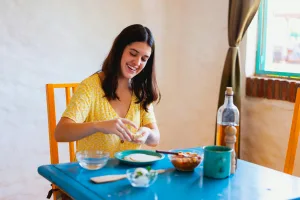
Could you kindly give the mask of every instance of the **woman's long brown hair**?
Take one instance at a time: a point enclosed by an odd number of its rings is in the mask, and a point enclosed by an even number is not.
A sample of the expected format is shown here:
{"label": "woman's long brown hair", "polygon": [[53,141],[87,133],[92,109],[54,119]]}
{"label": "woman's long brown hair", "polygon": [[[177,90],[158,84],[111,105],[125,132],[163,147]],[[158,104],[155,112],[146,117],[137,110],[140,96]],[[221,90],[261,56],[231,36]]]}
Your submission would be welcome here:
{"label": "woman's long brown hair", "polygon": [[105,97],[111,100],[119,99],[116,93],[116,90],[118,86],[118,77],[121,72],[121,60],[123,52],[126,46],[134,42],[145,42],[152,48],[152,52],[148,60],[146,65],[142,71],[131,80],[131,86],[135,95],[138,99],[136,103],[142,103],[142,107],[148,112],[147,106],[155,101],[159,102],[161,95],[157,84],[156,77],[155,65],[154,61],[155,55],[155,44],[153,36],[151,32],[148,28],[143,26],[139,24],[135,24],[127,27],[116,37],[114,41],[111,49],[106,59],[104,60],[101,71],[103,71],[105,76],[102,83],[102,87],[105,93]]}

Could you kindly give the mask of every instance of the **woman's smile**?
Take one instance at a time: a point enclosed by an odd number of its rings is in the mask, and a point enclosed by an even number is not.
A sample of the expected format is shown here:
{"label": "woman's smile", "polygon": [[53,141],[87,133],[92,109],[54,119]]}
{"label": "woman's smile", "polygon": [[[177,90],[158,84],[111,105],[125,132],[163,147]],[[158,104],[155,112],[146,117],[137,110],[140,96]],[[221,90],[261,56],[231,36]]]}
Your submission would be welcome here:
{"label": "woman's smile", "polygon": [[128,71],[128,72],[133,74],[136,73],[137,69],[138,68],[133,67],[128,64],[127,63]]}

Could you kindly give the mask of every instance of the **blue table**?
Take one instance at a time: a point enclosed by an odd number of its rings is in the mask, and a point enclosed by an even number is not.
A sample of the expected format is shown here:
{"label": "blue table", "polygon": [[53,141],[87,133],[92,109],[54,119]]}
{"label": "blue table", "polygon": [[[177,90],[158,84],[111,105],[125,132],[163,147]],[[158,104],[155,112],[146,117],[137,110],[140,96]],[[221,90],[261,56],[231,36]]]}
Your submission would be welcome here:
{"label": "blue table", "polygon": [[[159,175],[157,180],[153,185],[148,188],[135,188],[131,186],[127,179],[124,179],[119,181],[101,184],[95,184],[90,181],[91,177],[104,175],[119,174],[125,173],[128,168],[133,168],[134,166],[120,164],[118,160],[114,159],[110,159],[107,165],[103,168],[99,170],[93,171],[86,170],[80,167],[78,163],[68,163],[52,165],[43,165],[38,168],[38,173],[51,182],[58,186],[72,197],[79,200],[116,199],[126,199],[130,200],[141,199],[157,199],[161,200],[178,199],[187,199],[191,200],[212,199],[256,200],[291,199],[296,199],[300,197],[300,178],[241,160],[238,160],[238,168],[235,174],[226,179],[219,180],[207,178],[203,176],[203,164],[197,167],[194,172],[188,172],[170,171]],[[165,169],[173,167],[166,155],[163,160],[159,161],[152,165],[152,169]],[[201,148],[194,148],[200,151]]]}

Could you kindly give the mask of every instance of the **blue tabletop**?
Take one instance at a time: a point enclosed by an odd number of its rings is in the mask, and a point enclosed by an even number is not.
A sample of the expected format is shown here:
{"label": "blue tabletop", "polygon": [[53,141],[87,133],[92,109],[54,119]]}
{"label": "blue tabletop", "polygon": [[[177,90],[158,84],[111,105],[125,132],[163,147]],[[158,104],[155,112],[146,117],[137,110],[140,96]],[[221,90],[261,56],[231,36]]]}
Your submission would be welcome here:
{"label": "blue tabletop", "polygon": [[[203,164],[199,165],[193,172],[182,172],[175,170],[159,174],[157,181],[148,188],[135,188],[131,186],[127,179],[101,184],[96,184],[90,181],[90,177],[125,173],[128,168],[133,168],[134,166],[121,164],[117,159],[110,159],[105,167],[99,170],[94,171],[86,170],[80,167],[78,163],[68,163],[53,165],[45,165],[38,168],[39,174],[58,186],[75,199],[83,200],[94,199],[126,199],[130,200],[141,199],[184,199],[184,198],[201,200],[202,199],[228,199],[257,200],[261,199],[265,200],[274,199],[295,199],[300,197],[300,178],[244,161],[238,159],[238,168],[235,174],[228,178],[219,180],[215,179],[207,178],[203,176]],[[152,169],[163,169],[174,168],[166,156],[163,160],[159,161],[152,165]],[[203,148],[196,148],[195,149],[200,150]]]}

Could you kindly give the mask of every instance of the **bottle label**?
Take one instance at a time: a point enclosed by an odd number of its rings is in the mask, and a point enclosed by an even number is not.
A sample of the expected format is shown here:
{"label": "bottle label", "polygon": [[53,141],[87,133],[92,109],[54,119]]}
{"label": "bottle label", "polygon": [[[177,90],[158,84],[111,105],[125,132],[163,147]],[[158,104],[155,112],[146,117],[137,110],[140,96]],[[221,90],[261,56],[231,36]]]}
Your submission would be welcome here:
{"label": "bottle label", "polygon": [[235,115],[234,110],[227,108],[225,108],[222,114],[222,122],[230,122],[234,123],[235,121]]}

